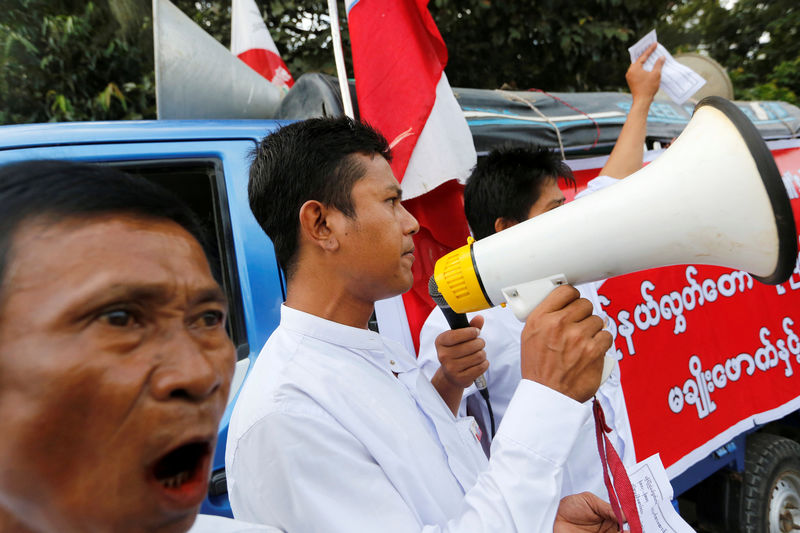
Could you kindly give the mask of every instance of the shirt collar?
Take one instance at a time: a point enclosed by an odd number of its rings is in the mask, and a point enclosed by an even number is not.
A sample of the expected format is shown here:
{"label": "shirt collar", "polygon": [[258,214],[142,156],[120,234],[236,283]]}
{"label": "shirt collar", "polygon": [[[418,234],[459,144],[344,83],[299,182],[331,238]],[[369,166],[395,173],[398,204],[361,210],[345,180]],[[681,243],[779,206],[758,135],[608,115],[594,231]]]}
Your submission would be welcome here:
{"label": "shirt collar", "polygon": [[281,304],[281,327],[293,332],[354,351],[358,354],[384,370],[399,374],[419,369],[416,360],[400,343],[384,337],[377,333],[368,329],[356,328],[328,320]]}
{"label": "shirt collar", "polygon": [[345,347],[361,349],[380,349],[383,344],[379,334],[371,330],[352,327],[325,319],[281,304],[281,325],[292,331],[333,344]]}

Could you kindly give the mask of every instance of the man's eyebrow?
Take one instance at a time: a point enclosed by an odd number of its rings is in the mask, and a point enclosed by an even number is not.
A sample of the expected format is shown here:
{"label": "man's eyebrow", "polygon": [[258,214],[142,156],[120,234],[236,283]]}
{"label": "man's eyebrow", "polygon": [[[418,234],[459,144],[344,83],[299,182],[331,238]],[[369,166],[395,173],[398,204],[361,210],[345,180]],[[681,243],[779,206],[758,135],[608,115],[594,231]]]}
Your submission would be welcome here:
{"label": "man's eyebrow", "polygon": [[[161,284],[155,283],[127,284],[122,283],[103,288],[102,293],[90,293],[84,297],[87,307],[100,307],[118,302],[127,301],[152,302],[158,304],[167,302],[174,296]],[[206,303],[218,303],[227,306],[227,299],[223,291],[217,286],[204,286],[197,290],[193,290],[189,301],[191,305]]]}
{"label": "man's eyebrow", "polygon": [[102,294],[102,298],[92,298],[97,301],[107,301],[111,302],[121,300],[163,301],[169,298],[160,284],[128,284],[120,283],[104,289]]}
{"label": "man's eyebrow", "polygon": [[399,186],[395,185],[390,185],[386,187],[386,190],[392,192],[396,194],[400,197],[402,198],[402,190]]}
{"label": "man's eyebrow", "polygon": [[192,304],[213,303],[218,303],[227,306],[228,302],[226,296],[220,287],[209,287],[199,291],[197,294],[192,297],[191,302]]}

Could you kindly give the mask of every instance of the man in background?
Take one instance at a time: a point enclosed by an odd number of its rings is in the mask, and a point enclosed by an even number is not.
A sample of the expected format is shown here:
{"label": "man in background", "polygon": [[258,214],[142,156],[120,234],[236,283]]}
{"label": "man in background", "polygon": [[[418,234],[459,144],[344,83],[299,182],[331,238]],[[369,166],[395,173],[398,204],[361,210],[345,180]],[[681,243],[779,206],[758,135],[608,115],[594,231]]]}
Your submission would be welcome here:
{"label": "man in background", "polygon": [[[419,364],[455,414],[475,416],[486,431],[485,450],[491,439],[491,419],[499,425],[520,379],[519,352],[523,325],[509,308],[498,307],[468,315],[471,325],[479,329],[486,348],[480,352],[474,344],[467,349],[462,346],[448,344],[439,335],[450,328],[441,311],[435,307],[421,329]],[[496,150],[478,162],[467,182],[464,193],[466,217],[474,237],[480,239],[552,210],[564,204],[565,198],[559,187],[559,179],[567,186],[575,187],[571,170],[556,154],[546,149],[533,147],[516,147]],[[641,168],[645,141],[647,114],[659,86],[663,58],[658,61],[652,71],[643,70],[644,63],[656,47],[655,43],[632,64],[626,75],[632,98],[632,105],[617,142],[599,176],[589,183],[587,192],[592,192],[613,184]],[[584,427],[566,464],[562,495],[588,491],[608,498],[595,440],[594,423],[590,419]],[[631,466],[637,462],[617,366],[597,394],[612,432],[610,437],[625,466]],[[592,302],[595,314],[603,316],[595,284],[578,286],[582,296]],[[492,416],[472,381],[483,374],[486,378],[492,409]]]}

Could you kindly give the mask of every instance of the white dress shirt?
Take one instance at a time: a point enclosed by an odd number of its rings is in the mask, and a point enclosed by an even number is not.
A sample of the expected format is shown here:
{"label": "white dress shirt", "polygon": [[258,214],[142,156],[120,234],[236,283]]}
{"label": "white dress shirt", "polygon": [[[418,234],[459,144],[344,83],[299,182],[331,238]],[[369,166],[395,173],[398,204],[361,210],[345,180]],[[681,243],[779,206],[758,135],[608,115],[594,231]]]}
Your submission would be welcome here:
{"label": "white dress shirt", "polygon": [[[563,465],[582,426],[590,415],[590,408],[537,383],[522,379],[506,412],[505,423],[492,444],[492,458],[488,463],[473,432],[475,424],[471,418],[456,419],[416,364],[416,360],[397,343],[368,330],[348,327],[284,306],[281,311],[281,323],[265,345],[241,391],[230,422],[226,455],[226,468],[231,505],[236,518],[277,526],[287,532],[507,532],[551,532],[558,504]],[[548,415],[554,411],[561,413],[557,420]]]}
{"label": "white dress shirt", "polygon": [[[476,315],[484,316],[485,322],[480,335],[486,343],[485,350],[490,366],[485,375],[495,421],[499,425],[504,416],[510,400],[521,378],[520,357],[520,339],[524,323],[518,320],[510,309],[499,306],[467,315],[470,320]],[[589,491],[607,500],[608,496],[603,477],[602,466],[597,448],[594,421],[590,418],[581,429],[579,437],[566,463],[561,495],[566,495]],[[609,438],[626,466],[634,466],[636,462],[631,430],[620,380],[620,370],[616,365],[611,375],[598,391],[597,396],[604,410],[607,423],[612,430]],[[434,342],[439,334],[450,328],[443,314],[438,308],[434,308],[421,329],[418,363],[429,380],[440,366]],[[472,384],[464,392],[459,412],[459,416],[466,416],[467,397],[474,396],[481,410],[480,416],[489,432],[489,416],[485,401],[477,394],[477,388]],[[595,314],[601,317],[606,316],[601,308],[595,284],[591,283],[577,286],[582,296],[592,302]],[[620,181],[606,176],[600,176],[588,182],[586,191],[581,191],[578,197],[588,195]]]}
{"label": "white dress shirt", "polygon": [[280,530],[267,526],[243,522],[224,517],[212,515],[201,515],[197,516],[196,520],[192,527],[187,533],[282,533]]}
{"label": "white dress shirt", "polygon": [[[498,306],[475,313],[467,313],[470,320],[476,315],[482,315],[485,320],[480,336],[486,343],[485,351],[490,365],[485,375],[495,421],[498,426],[503,419],[512,395],[521,379],[520,354],[520,338],[524,324],[518,320],[510,309]],[[593,418],[589,418],[581,429],[579,436],[565,465],[561,496],[589,491],[607,500],[608,496],[603,477],[602,466],[597,448],[594,422]],[[626,466],[633,466],[636,462],[629,421],[620,380],[619,368],[615,366],[611,375],[595,394],[603,407],[607,423],[612,430],[609,438]],[[434,308],[422,328],[420,335],[420,353],[418,362],[424,374],[430,379],[440,366],[434,343],[436,337],[450,327],[440,309]],[[481,410],[480,414],[486,428],[490,432],[488,410],[482,397],[478,394],[475,386],[471,385],[464,392],[458,416],[466,416],[467,397],[474,396]],[[583,297],[587,297],[587,286],[579,286]],[[554,411],[554,419],[561,415]]]}

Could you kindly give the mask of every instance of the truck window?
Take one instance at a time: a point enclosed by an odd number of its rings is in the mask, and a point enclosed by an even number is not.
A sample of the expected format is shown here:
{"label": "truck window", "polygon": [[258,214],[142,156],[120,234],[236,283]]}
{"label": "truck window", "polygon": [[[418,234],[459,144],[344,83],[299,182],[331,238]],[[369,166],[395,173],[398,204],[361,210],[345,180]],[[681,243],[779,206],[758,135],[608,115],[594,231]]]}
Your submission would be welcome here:
{"label": "truck window", "polygon": [[111,163],[115,168],[159,184],[183,199],[199,218],[207,238],[212,258],[216,263],[220,283],[222,284],[230,305],[227,330],[236,347],[237,359],[246,358],[249,352],[241,300],[241,294],[235,257],[227,197],[221,160],[213,159],[184,159],[169,161],[144,161]]}

